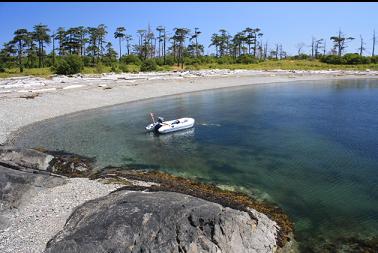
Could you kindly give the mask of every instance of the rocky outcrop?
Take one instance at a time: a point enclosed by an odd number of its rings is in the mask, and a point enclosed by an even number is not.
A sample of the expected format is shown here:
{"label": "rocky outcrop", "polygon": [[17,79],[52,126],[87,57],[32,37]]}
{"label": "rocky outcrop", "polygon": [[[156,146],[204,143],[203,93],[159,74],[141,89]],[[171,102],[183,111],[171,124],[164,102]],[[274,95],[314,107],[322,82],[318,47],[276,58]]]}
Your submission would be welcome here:
{"label": "rocky outcrop", "polygon": [[95,159],[82,156],[62,151],[51,151],[43,149],[17,149],[2,147],[0,150],[0,165],[23,171],[39,171],[39,173],[47,172],[71,177],[88,177],[92,172]]}
{"label": "rocky outcrop", "polygon": [[90,201],[76,209],[67,222],[63,230],[54,237],[47,245],[45,252],[231,252],[272,252],[276,246],[276,223],[267,219],[252,219],[250,215],[245,212],[221,206],[221,205],[183,194],[168,192],[132,192],[121,190],[110,194],[105,197]]}
{"label": "rocky outcrop", "polygon": [[[92,170],[94,159],[59,151],[50,151],[42,149],[16,149],[0,147],[0,193],[1,197],[0,222],[0,249],[4,252],[23,252],[26,248],[40,252],[49,238],[55,235],[46,246],[45,252],[225,252],[281,252],[292,242],[291,238],[292,224],[286,215],[277,207],[255,201],[246,195],[222,190],[213,185],[208,185],[156,171],[142,171],[108,167],[96,172]],[[70,180],[66,177],[87,177],[113,183],[109,185],[83,178],[79,181]],[[75,206],[77,207],[68,219],[68,215]],[[110,191],[118,188],[124,186],[108,195]],[[15,206],[18,212],[10,212]],[[9,213],[4,216],[4,209]],[[24,205],[19,205],[24,200]]]}
{"label": "rocky outcrop", "polygon": [[63,228],[73,209],[89,200],[105,196],[116,189],[117,186],[109,184],[103,184],[99,182],[85,178],[66,179],[67,183],[53,187],[36,187],[28,191],[27,195],[23,195],[23,200],[17,208],[8,209],[0,213],[4,221],[4,227],[0,228],[0,252],[5,253],[20,253],[31,252],[39,253],[44,251],[47,242]]}
{"label": "rocky outcrop", "polygon": [[33,173],[11,169],[0,165],[0,211],[7,209],[12,208],[18,207],[19,204],[24,195],[28,195],[28,192],[38,187],[52,187],[63,184],[65,183],[65,179],[61,177],[52,176],[41,174]]}
{"label": "rocky outcrop", "polygon": [[4,215],[4,213],[12,209],[16,208],[25,200],[29,198],[34,195],[37,190],[41,188],[48,188],[53,187],[64,184],[66,181],[64,178],[56,176],[51,176],[43,174],[40,174],[17,170],[5,167],[0,165],[0,230],[4,229],[9,226],[9,221]]}
{"label": "rocky outcrop", "polygon": [[111,180],[111,182],[122,182],[126,181],[146,182],[155,183],[148,186],[140,184],[130,184],[122,188],[133,191],[145,191],[154,192],[161,191],[181,193],[206,200],[210,202],[217,203],[223,206],[248,213],[253,220],[256,216],[255,213],[265,214],[271,220],[276,222],[278,226],[277,238],[276,238],[279,249],[284,249],[289,242],[292,246],[293,232],[293,224],[289,218],[281,208],[271,203],[258,201],[243,193],[223,190],[216,186],[211,184],[206,184],[180,177],[175,176],[159,171],[150,171],[132,170],[128,168],[107,167],[91,176],[95,179],[99,178]]}
{"label": "rocky outcrop", "polygon": [[49,168],[49,164],[54,158],[53,156],[31,149],[17,149],[2,147],[0,150],[0,164],[4,166],[10,167],[14,169],[23,170],[28,170],[28,169],[45,171]]}
{"label": "rocky outcrop", "polygon": [[66,183],[68,181],[60,175],[73,176],[82,176],[89,175],[92,169],[91,159],[64,152],[50,151],[42,152],[32,149],[18,149],[2,147],[0,149],[0,229],[6,228],[9,220],[4,217],[4,212],[17,207],[25,200],[34,195],[37,190],[44,188],[52,188]]}

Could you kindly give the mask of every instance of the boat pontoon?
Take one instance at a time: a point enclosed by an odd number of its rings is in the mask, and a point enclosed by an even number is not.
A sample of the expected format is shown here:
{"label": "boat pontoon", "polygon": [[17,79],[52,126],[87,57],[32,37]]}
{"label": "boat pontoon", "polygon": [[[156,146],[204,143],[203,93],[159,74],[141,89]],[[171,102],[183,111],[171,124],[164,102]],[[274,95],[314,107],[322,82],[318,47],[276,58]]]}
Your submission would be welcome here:
{"label": "boat pontoon", "polygon": [[147,131],[153,131],[157,133],[163,134],[173,132],[190,128],[194,126],[195,120],[192,118],[181,118],[173,120],[168,121],[164,121],[164,118],[160,117],[159,116],[157,121],[155,121],[154,116],[151,112],[151,118],[152,116],[153,123],[152,123],[145,127]]}

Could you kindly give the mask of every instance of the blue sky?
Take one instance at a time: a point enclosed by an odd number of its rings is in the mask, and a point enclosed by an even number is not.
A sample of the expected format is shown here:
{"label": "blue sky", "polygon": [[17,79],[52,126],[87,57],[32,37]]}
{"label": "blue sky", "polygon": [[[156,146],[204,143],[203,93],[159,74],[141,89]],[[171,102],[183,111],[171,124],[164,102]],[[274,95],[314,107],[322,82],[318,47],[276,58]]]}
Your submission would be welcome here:
{"label": "blue sky", "polygon": [[[371,53],[373,28],[378,31],[378,3],[223,3],[121,3],[117,2],[111,3],[0,3],[0,45],[10,40],[14,31],[19,28],[25,28],[32,30],[33,25],[40,23],[47,24],[52,31],[59,27],[88,26],[96,26],[102,23],[108,26],[108,39],[116,48],[118,44],[113,37],[114,29],[119,26],[125,26],[128,33],[136,37],[136,30],[145,28],[150,24],[152,28],[163,24],[169,31],[175,27],[187,27],[193,29],[198,26],[203,33],[199,41],[205,45],[205,52],[212,53],[213,49],[207,47],[210,43],[210,35],[222,28],[228,30],[232,35],[246,27],[258,27],[262,29],[265,38],[273,48],[274,43],[283,43],[283,48],[291,54],[296,53],[296,44],[303,42],[310,45],[312,36],[319,38],[327,38],[327,44],[331,45],[329,37],[336,34],[340,27],[345,34],[358,38],[361,34],[366,42],[367,53]],[[348,45],[347,51],[356,52],[359,45],[359,38]]]}

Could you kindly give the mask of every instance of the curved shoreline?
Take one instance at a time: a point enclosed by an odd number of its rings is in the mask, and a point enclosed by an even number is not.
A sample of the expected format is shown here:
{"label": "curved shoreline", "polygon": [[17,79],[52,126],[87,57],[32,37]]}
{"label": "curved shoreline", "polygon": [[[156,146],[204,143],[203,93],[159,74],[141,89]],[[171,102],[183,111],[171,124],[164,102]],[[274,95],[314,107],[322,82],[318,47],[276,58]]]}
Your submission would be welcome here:
{"label": "curved shoreline", "polygon": [[[128,80],[117,82],[108,83],[100,78],[94,80],[88,83],[82,82],[86,85],[78,85],[74,88],[67,89],[63,88],[52,90],[47,88],[42,91],[29,91],[29,94],[36,94],[36,97],[30,97],[20,96],[20,91],[16,91],[7,93],[0,93],[0,145],[7,145],[15,135],[25,127],[36,123],[54,118],[87,111],[134,102],[204,91],[219,89],[236,88],[244,86],[261,85],[270,85],[290,82],[307,81],[334,80],[359,79],[378,79],[378,74],[366,72],[363,74],[335,74],[334,72],[324,73],[297,73],[290,71],[270,72],[252,72],[247,71],[239,73],[233,73],[227,76],[215,76],[185,77],[182,79],[157,79],[136,81],[131,87]],[[79,79],[74,83],[80,83]]]}
{"label": "curved shoreline", "polygon": [[[18,116],[22,119],[16,122],[20,125],[19,127],[13,126],[16,130],[5,132],[8,141],[15,134],[25,128],[43,121],[48,121],[58,117],[63,117],[67,116],[117,105],[126,104],[153,99],[163,99],[168,96],[177,96],[183,94],[195,92],[200,92],[208,90],[238,88],[249,85],[279,85],[283,83],[291,82],[317,81],[324,80],[368,79],[373,78],[378,81],[378,76],[351,76],[349,75],[336,77],[332,75],[312,75],[292,77],[282,75],[278,77],[260,76],[253,75],[249,76],[213,77],[210,78],[206,77],[197,79],[193,78],[184,79],[179,81],[175,80],[168,80],[166,84],[156,80],[139,83],[132,91],[140,96],[133,97],[129,94],[125,97],[116,96],[116,100],[107,101],[101,100],[105,91],[95,84],[91,87],[87,87],[70,90],[66,90],[59,92],[46,92],[34,99],[21,99],[18,97],[6,96],[0,97],[0,106],[5,100],[6,107],[0,110],[8,110],[14,117]],[[130,91],[130,86],[123,87],[121,83],[120,86],[115,85],[110,91],[114,90],[113,96],[120,92],[123,96],[126,91]],[[69,103],[75,105],[75,101],[81,103],[79,109],[68,106],[64,107],[66,101],[63,99],[66,95]],[[172,88],[172,85],[180,85],[180,88],[173,87],[174,90],[163,90],[163,92],[156,94],[152,94],[162,87],[167,88]],[[88,95],[92,96],[87,105],[81,101],[80,95]],[[27,118],[28,113],[33,116],[33,111],[39,108],[45,109],[40,113],[37,112],[37,117],[31,117]],[[96,100],[96,98],[100,99],[103,103],[108,102],[110,103],[102,107],[102,104],[93,104]],[[206,86],[200,86],[192,85],[194,81],[197,84],[208,82]],[[12,123],[13,118],[3,117],[1,113],[0,121],[9,119]],[[148,91],[144,94],[145,90],[150,87],[160,85],[160,87],[153,87],[153,91]],[[58,111],[54,111],[55,106],[62,106]],[[2,133],[2,126],[0,126],[0,144]],[[92,108],[80,110],[80,108],[85,108],[85,105]],[[124,102],[112,103],[120,100],[127,100]],[[47,117],[39,121],[38,117]],[[73,112],[65,112],[66,108],[69,111],[73,109]],[[53,106],[49,106],[48,102],[52,102]],[[54,99],[60,99],[57,104]],[[19,108],[26,109],[20,112]],[[42,108],[47,105],[48,108]],[[113,98],[111,96],[105,98]],[[57,187],[56,191],[60,190]]]}

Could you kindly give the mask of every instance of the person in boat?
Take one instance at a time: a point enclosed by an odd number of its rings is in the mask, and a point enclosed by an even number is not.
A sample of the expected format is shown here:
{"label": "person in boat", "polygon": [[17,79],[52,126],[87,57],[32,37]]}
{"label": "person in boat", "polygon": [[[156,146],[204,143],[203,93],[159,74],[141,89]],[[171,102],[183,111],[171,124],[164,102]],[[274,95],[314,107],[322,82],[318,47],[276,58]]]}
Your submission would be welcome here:
{"label": "person in boat", "polygon": [[158,116],[158,121],[157,119],[158,123],[163,123],[164,119],[165,118],[159,117]]}

